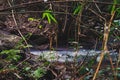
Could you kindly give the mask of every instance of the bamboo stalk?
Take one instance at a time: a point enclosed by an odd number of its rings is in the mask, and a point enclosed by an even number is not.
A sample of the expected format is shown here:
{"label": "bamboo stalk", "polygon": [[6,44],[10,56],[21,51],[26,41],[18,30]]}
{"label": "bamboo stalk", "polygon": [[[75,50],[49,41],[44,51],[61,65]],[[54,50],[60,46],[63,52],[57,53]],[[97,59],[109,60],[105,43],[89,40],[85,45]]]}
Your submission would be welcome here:
{"label": "bamboo stalk", "polygon": [[101,53],[100,57],[100,61],[99,62],[96,70],[92,80],[95,80],[99,70],[102,62],[105,54],[106,52],[107,50],[108,52],[107,45],[109,35],[110,29],[112,22],[113,19],[115,14],[115,11],[114,11],[110,14],[112,15],[109,22],[108,21],[108,25],[107,22],[105,22],[104,31],[103,46],[103,51]]}

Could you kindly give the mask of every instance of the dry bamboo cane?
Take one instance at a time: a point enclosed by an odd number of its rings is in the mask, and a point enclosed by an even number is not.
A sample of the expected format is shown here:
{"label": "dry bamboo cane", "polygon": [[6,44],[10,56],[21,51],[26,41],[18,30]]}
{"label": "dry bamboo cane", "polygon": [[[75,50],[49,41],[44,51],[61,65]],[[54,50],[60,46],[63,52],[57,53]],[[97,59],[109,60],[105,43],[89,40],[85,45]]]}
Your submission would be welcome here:
{"label": "dry bamboo cane", "polygon": [[102,61],[104,57],[104,55],[106,52],[107,50],[108,52],[107,47],[108,38],[110,30],[110,29],[112,22],[113,19],[115,14],[115,11],[112,11],[114,12],[110,15],[112,15],[109,22],[108,21],[108,25],[107,22],[105,22],[104,31],[103,46],[103,51],[101,53],[100,57],[100,61],[99,62],[96,70],[92,80],[95,80],[101,65]]}

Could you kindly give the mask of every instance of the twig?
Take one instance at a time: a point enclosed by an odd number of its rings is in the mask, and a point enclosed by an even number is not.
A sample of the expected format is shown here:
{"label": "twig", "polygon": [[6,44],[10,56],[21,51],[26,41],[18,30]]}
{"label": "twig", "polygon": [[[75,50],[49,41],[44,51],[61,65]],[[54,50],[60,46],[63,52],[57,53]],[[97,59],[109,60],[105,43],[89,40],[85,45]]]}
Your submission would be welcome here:
{"label": "twig", "polygon": [[[61,0],[51,1],[45,2],[42,0],[38,1],[34,1],[25,3],[19,4],[12,6],[9,7],[4,9],[1,9],[0,12],[2,11],[6,11],[19,8],[23,8],[29,5],[30,6],[37,5],[41,3],[47,4],[52,3],[58,3],[71,2],[84,2],[84,0]],[[105,2],[100,1],[102,2],[98,1],[87,1],[90,3],[105,4],[108,5],[113,5],[115,3]],[[120,6],[120,4],[116,4],[116,6]]]}
{"label": "twig", "polygon": [[57,77],[58,76],[56,72],[49,68],[48,70],[50,70],[52,72],[55,77]]}
{"label": "twig", "polygon": [[89,8],[89,10],[99,17],[100,18],[104,20],[105,21],[107,20],[99,14],[93,10]]}
{"label": "twig", "polygon": [[117,80],[117,78],[115,74],[116,74],[115,68],[113,64],[112,59],[110,55],[110,53],[108,53],[108,55],[111,66],[114,76],[114,80]]}
{"label": "twig", "polygon": [[83,80],[84,77],[90,74],[90,71],[88,72],[79,78],[79,80]]}
{"label": "twig", "polygon": [[[95,4],[95,5],[99,12],[102,13],[100,9],[96,3]],[[92,1],[95,2],[95,0]]]}
{"label": "twig", "polygon": [[14,75],[20,79],[22,79],[22,77],[16,73],[13,73]]}
{"label": "twig", "polygon": [[[62,31],[64,32],[66,27],[67,21],[67,19],[68,15],[66,13],[65,18],[64,25]],[[65,12],[67,13],[68,9],[67,5],[66,8]]]}

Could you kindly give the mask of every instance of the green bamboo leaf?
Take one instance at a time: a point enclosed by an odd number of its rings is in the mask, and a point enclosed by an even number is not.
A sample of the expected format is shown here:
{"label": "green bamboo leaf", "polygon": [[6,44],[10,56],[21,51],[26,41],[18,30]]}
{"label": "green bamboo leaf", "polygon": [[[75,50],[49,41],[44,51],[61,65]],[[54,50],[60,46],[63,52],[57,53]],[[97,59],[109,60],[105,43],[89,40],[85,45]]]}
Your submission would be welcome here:
{"label": "green bamboo leaf", "polygon": [[[47,18],[49,24],[50,22],[50,25],[52,20],[54,22],[57,23],[57,21],[53,15],[52,16],[52,11],[50,10],[45,10],[42,16],[42,19]],[[40,25],[40,27],[41,27],[41,26]]]}
{"label": "green bamboo leaf", "polygon": [[45,18],[46,14],[47,13],[43,13],[42,18],[43,20]]}
{"label": "green bamboo leaf", "polygon": [[48,23],[52,24],[51,23],[50,14],[47,14],[46,17],[47,17]]}
{"label": "green bamboo leaf", "polygon": [[79,13],[81,9],[81,5],[78,5],[78,6],[74,11],[73,13],[74,15]]}
{"label": "green bamboo leaf", "polygon": [[50,15],[49,15],[51,19],[52,21],[53,19],[53,22],[57,23],[57,19],[56,21],[55,16],[54,18],[52,14]]}
{"label": "green bamboo leaf", "polygon": [[117,1],[115,0],[114,0],[113,4],[114,3],[111,10],[111,14],[115,11],[116,7],[115,5],[117,4]]}
{"label": "green bamboo leaf", "polygon": [[51,13],[53,11],[49,10],[45,10],[45,13]]}

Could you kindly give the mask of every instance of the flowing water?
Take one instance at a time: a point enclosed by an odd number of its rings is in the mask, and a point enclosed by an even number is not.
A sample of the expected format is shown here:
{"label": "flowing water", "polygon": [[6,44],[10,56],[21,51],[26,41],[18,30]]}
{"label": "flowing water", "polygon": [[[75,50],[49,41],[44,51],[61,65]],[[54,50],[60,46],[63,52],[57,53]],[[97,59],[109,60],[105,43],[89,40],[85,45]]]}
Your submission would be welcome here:
{"label": "flowing water", "polygon": [[[94,56],[95,58],[95,56],[99,56],[101,52],[102,51],[96,50],[92,50],[80,49],[79,51],[69,50],[58,50],[54,51],[46,50],[39,51],[41,50],[31,50],[31,54],[38,56],[43,56],[41,57],[49,61],[56,61],[63,62],[67,61],[71,62],[75,60],[76,59],[78,61],[80,61],[84,59],[85,57],[90,58]],[[117,54],[118,54],[115,50],[111,50],[110,53],[111,56],[114,61],[117,60]]]}

